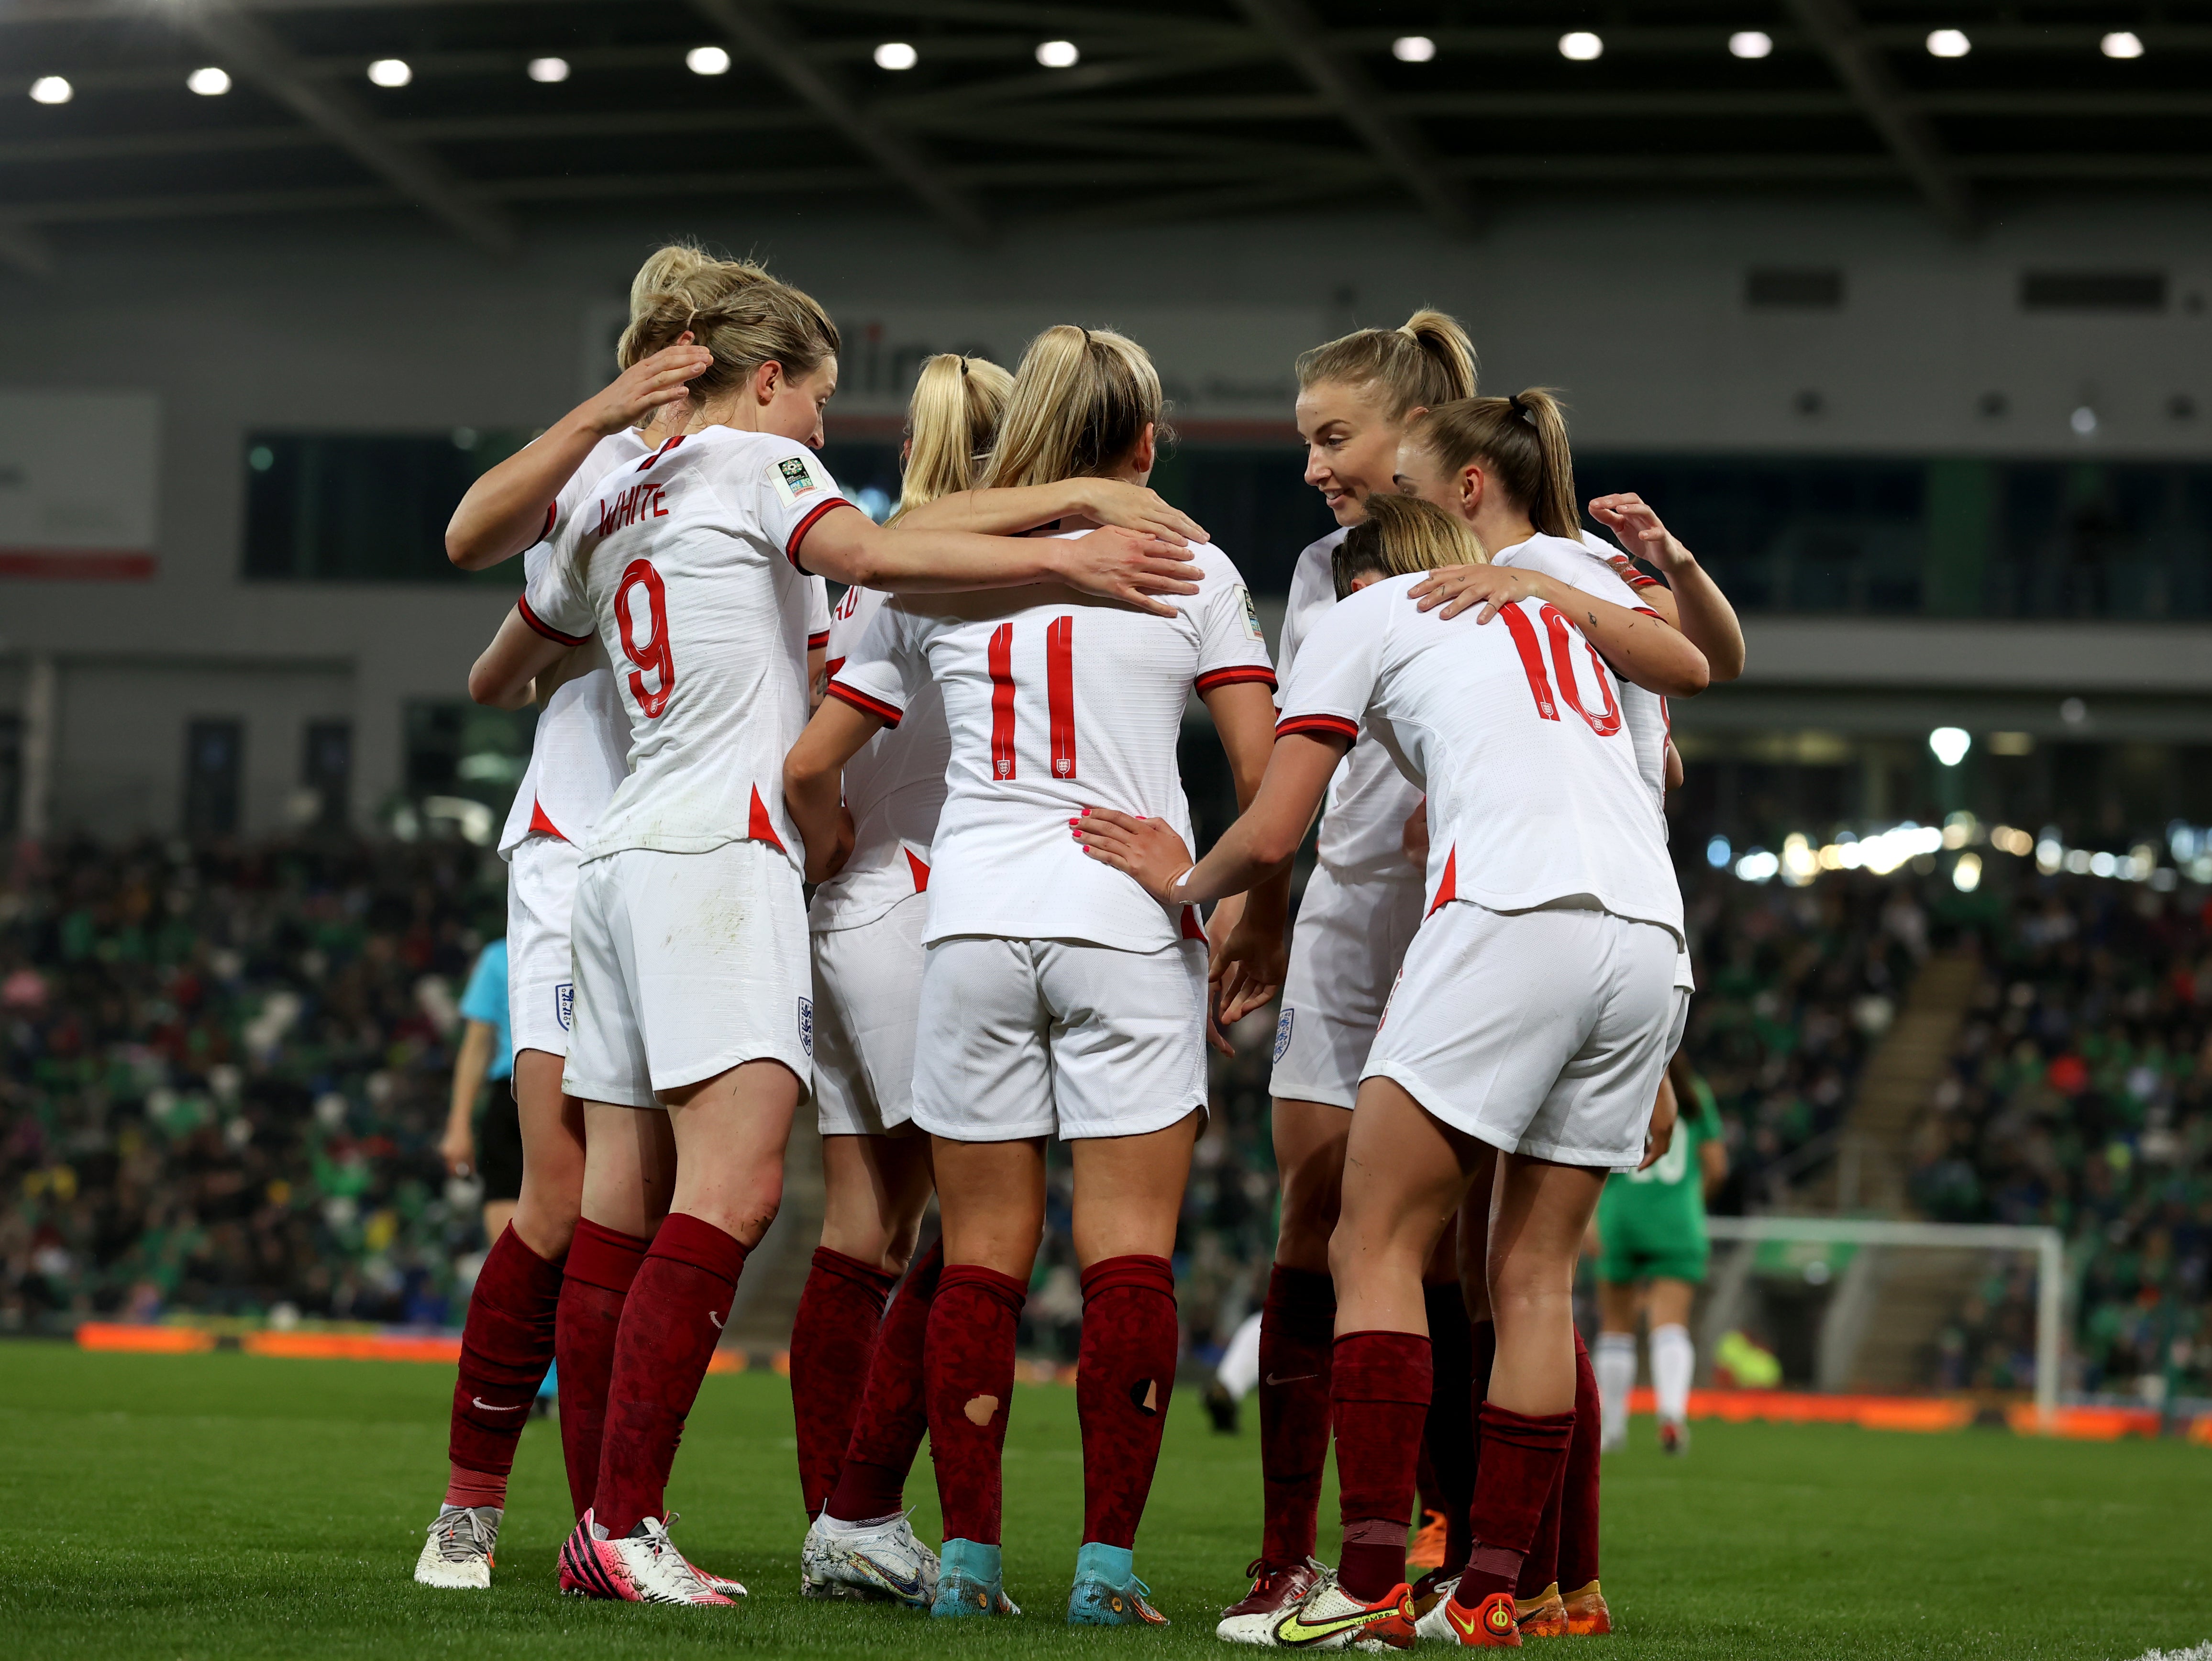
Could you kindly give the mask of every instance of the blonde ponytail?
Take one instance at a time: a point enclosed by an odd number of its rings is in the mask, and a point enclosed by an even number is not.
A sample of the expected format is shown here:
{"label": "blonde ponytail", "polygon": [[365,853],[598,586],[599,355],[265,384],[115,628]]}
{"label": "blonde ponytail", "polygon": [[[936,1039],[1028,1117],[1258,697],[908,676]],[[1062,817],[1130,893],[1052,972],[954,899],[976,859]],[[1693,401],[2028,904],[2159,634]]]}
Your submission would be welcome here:
{"label": "blonde ponytail", "polygon": [[1488,563],[1488,554],[1470,528],[1453,514],[1420,499],[1376,492],[1365,499],[1366,518],[1351,529],[1332,553],[1332,573],[1339,600],[1348,597],[1357,577],[1370,571],[1383,576],[1414,575],[1449,566]]}
{"label": "blonde ponytail", "polygon": [[671,244],[649,257],[632,283],[629,323],[618,342],[617,359],[624,369],[678,341],[685,332],[713,353],[715,362],[690,384],[692,399],[702,404],[744,383],[763,363],[778,362],[792,379],[805,377],[839,351],[842,344],[835,325],[817,301],[750,262],[715,259],[691,244]]}
{"label": "blonde ponytail", "polygon": [[1118,333],[1063,325],[1044,330],[1027,347],[1014,380],[996,445],[981,483],[988,487],[1021,486],[1104,475],[1127,459],[1151,427],[1161,444],[1173,437],[1163,421],[1164,399],[1158,372],[1141,346]]}
{"label": "blonde ponytail", "polygon": [[909,404],[908,446],[899,508],[892,519],[946,495],[972,488],[995,442],[1015,378],[1001,366],[983,358],[940,353],[923,362]]}
{"label": "blonde ponytail", "polygon": [[1446,313],[1426,308],[1416,311],[1398,330],[1362,329],[1305,352],[1297,360],[1296,371],[1302,388],[1331,381],[1372,389],[1387,418],[1400,422],[1412,410],[1473,397],[1477,390],[1478,362],[1474,344],[1462,326]]}
{"label": "blonde ponytail", "polygon": [[1580,537],[1580,518],[1571,448],[1562,406],[1549,389],[1530,388],[1508,398],[1469,399],[1434,407],[1414,422],[1407,435],[1436,460],[1445,473],[1455,475],[1472,463],[1481,461],[1509,501],[1525,513],[1538,532],[1573,540]]}

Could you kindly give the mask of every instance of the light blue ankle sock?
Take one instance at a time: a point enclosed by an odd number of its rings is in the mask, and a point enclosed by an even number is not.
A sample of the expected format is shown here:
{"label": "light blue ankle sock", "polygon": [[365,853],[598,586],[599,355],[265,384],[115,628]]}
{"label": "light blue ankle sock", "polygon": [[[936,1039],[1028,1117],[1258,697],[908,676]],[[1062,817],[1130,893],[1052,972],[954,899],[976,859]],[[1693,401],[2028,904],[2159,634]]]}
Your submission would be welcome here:
{"label": "light blue ankle sock", "polygon": [[1079,1548],[1076,1572],[1077,1579],[1093,1579],[1114,1586],[1127,1586],[1133,1579],[1133,1553],[1132,1548],[1117,1548],[1097,1542],[1086,1542]]}

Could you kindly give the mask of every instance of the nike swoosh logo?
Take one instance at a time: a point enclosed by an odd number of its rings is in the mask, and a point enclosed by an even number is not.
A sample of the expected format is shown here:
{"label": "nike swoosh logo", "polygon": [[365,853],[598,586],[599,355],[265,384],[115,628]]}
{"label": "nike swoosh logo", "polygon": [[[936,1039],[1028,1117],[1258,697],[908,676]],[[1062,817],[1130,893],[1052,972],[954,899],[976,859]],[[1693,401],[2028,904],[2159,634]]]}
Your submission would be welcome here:
{"label": "nike swoosh logo", "polygon": [[1270,1386],[1278,1386],[1290,1383],[1316,1379],[1318,1374],[1294,1375],[1285,1378],[1279,1378],[1270,1373],[1264,1381]]}
{"label": "nike swoosh logo", "polygon": [[1467,1639],[1472,1639],[1477,1635],[1482,1623],[1473,1613],[1463,1620],[1454,1605],[1447,1602],[1446,1620]]}
{"label": "nike swoosh logo", "polygon": [[723,1329],[723,1319],[709,1310],[708,1313],[710,1320],[718,1330]]}
{"label": "nike swoosh logo", "polygon": [[502,1405],[484,1402],[482,1399],[472,1396],[471,1400],[474,1406],[480,1409],[489,1411],[524,1411],[528,1404]]}
{"label": "nike swoosh logo", "polygon": [[1309,1624],[1303,1621],[1295,1611],[1279,1623],[1273,1634],[1282,1646],[1295,1647],[1309,1646],[1333,1635],[1372,1622],[1380,1616],[1395,1612],[1370,1609],[1317,1624]]}

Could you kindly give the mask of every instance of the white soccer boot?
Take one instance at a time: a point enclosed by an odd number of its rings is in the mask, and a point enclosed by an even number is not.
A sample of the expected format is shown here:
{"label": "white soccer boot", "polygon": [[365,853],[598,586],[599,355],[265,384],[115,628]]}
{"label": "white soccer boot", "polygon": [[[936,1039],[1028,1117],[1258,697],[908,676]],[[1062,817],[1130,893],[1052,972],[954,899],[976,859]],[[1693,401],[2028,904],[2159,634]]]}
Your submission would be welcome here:
{"label": "white soccer boot", "polygon": [[939,1586],[939,1556],[914,1536],[907,1513],[874,1524],[857,1524],[841,1522],[824,1513],[811,1526],[801,1549],[801,1596],[826,1599],[890,1600],[925,1610],[932,1605]]}
{"label": "white soccer boot", "polygon": [[427,1586],[454,1590],[488,1590],[502,1509],[495,1506],[465,1507],[442,1505],[438,1518],[431,1524],[414,1571],[415,1582]]}
{"label": "white soccer boot", "polygon": [[563,1592],[630,1602],[728,1607],[736,1598],[707,1584],[672,1543],[662,1520],[647,1517],[629,1536],[609,1538],[589,1512],[562,1547],[561,1583]]}

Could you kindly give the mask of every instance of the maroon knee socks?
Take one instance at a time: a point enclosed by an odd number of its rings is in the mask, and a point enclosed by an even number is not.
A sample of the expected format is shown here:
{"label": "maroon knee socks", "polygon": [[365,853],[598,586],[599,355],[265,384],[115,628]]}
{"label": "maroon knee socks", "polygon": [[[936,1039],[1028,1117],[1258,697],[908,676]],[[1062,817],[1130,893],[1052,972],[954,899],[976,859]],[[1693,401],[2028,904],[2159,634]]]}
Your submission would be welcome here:
{"label": "maroon knee socks", "polygon": [[1313,1553],[1320,1494],[1331,1433],[1331,1380],[1336,1297],[1330,1275],[1277,1265],[1271,1273],[1261,1330],[1259,1400],[1265,1516],[1261,1557],[1264,1571],[1298,1564]]}
{"label": "maroon knee socks", "polygon": [[1085,1301],[1078,1378],[1078,1403],[1083,1444],[1085,1499],[1085,1542],[1130,1549],[1155,1473],[1174,1376],[1179,1338],[1172,1269],[1167,1258],[1132,1254],[1097,1262],[1081,1275]]}
{"label": "maroon knee socks", "polygon": [[805,1506],[810,1519],[820,1513],[836,1484],[867,1379],[869,1360],[894,1275],[824,1246],[815,1250],[793,1323],[789,1356],[799,1469]]}
{"label": "maroon knee socks", "polygon": [[502,1505],[515,1447],[554,1350],[556,1319],[564,1278],[561,1263],[540,1258],[509,1226],[503,1231],[484,1259],[469,1303],[451,1412],[448,1452],[452,1472],[447,1504]]}
{"label": "maroon knee socks", "polygon": [[606,1402],[623,1305],[651,1241],[614,1231],[586,1219],[580,1221],[565,1265],[555,1329],[555,1354],[559,1374],[560,1429],[573,1507],[579,1518],[594,1504]]}
{"label": "maroon knee socks", "polygon": [[1417,1334],[1363,1330],[1335,1340],[1330,1387],[1344,1532],[1339,1579],[1346,1592],[1367,1603],[1381,1598],[1405,1579],[1406,1532],[1414,1497],[1422,1432],[1431,1396],[1431,1341]]}
{"label": "maroon knee socks", "polygon": [[903,1485],[927,1427],[925,1350],[929,1318],[944,1268],[941,1238],[909,1269],[880,1324],[870,1360],[864,1396],[827,1510],[829,1515],[846,1522],[873,1521],[903,1510]]}
{"label": "maroon knee socks", "polygon": [[980,1265],[955,1263],[944,1268],[930,1312],[924,1355],[928,1427],[942,1511],[944,1537],[995,1545],[1000,1540],[1002,1491],[1001,1458],[1014,1372],[1016,1329],[1027,1289],[1019,1280]]}

